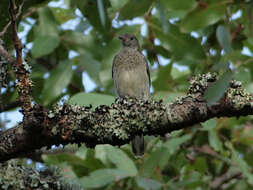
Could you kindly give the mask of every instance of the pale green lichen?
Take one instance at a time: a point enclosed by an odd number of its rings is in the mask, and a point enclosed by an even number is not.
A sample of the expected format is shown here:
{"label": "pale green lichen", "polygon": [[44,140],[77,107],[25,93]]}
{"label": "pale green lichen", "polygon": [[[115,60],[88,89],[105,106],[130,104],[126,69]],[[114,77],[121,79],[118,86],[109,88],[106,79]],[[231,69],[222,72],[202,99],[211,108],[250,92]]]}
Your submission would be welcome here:
{"label": "pale green lichen", "polygon": [[230,88],[227,93],[227,98],[228,96],[229,100],[230,98],[233,104],[233,107],[238,110],[243,108],[243,107],[247,105],[251,105],[252,97],[253,99],[252,95],[242,88],[240,87],[236,87],[238,88]]}
{"label": "pale green lichen", "polygon": [[199,74],[192,78],[190,81],[189,93],[187,94],[194,94],[199,93],[204,94],[205,91],[208,87],[209,83],[216,81],[216,77],[217,78],[215,73],[210,73],[210,72],[206,74]]}
{"label": "pale green lichen", "polygon": [[47,168],[47,169],[43,171],[39,171],[32,167],[27,166],[27,167],[20,165],[18,160],[11,160],[4,163],[5,164],[0,164],[0,189],[3,190],[15,190],[19,189],[21,190],[32,189],[51,190],[60,189],[65,190],[69,189],[70,190],[77,189],[81,190],[82,189],[79,185],[75,184],[68,184],[66,183],[66,179],[61,176],[59,171],[58,171],[54,168]]}
{"label": "pale green lichen", "polygon": [[170,109],[169,107],[167,111],[168,119],[170,122],[170,123],[174,124],[172,123],[180,123],[184,121],[184,118],[179,116],[181,115],[177,113],[175,113],[175,111]]}

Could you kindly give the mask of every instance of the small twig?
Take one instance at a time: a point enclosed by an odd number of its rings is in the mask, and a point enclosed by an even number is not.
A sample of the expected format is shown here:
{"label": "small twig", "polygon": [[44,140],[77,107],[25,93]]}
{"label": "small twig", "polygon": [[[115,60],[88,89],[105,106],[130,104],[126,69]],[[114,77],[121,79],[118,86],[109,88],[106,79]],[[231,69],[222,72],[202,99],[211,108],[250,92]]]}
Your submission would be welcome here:
{"label": "small twig", "polygon": [[3,56],[6,60],[7,61],[10,63],[14,63],[15,61],[15,59],[6,51],[4,47],[0,44],[0,56]]}
{"label": "small twig", "polygon": [[240,178],[242,174],[240,171],[232,171],[228,170],[228,171],[219,177],[215,178],[213,182],[210,185],[212,189],[220,189],[221,186],[227,182],[235,178]]}
{"label": "small twig", "polygon": [[28,115],[32,108],[31,98],[30,96],[31,88],[31,84],[32,84],[30,80],[29,66],[24,63],[23,60],[22,52],[23,46],[21,41],[18,36],[17,21],[18,17],[21,13],[21,12],[24,2],[21,3],[18,13],[16,15],[16,9],[15,0],[10,0],[10,4],[9,11],[11,19],[12,29],[12,36],[16,52],[16,59],[13,65],[14,70],[18,81],[17,86],[19,87],[18,89],[19,95],[19,99],[22,104],[22,111],[24,115],[24,122],[26,122],[26,116]]}
{"label": "small twig", "polygon": [[1,33],[0,31],[0,38],[2,38],[7,31],[9,27],[11,24],[11,22],[9,21],[2,31]]}
{"label": "small twig", "polygon": [[26,13],[22,16],[22,19],[26,19],[24,18],[31,16],[34,12],[38,11],[38,8],[33,8],[31,9]]}
{"label": "small twig", "polygon": [[0,109],[0,113],[3,112],[4,112],[17,107],[22,105],[20,101],[15,101],[8,104],[4,105],[1,105]]}
{"label": "small twig", "polygon": [[[10,25],[11,25],[11,21],[9,21],[2,31],[1,33],[0,31],[0,38],[2,38],[7,31]],[[16,18],[17,18],[21,15],[22,11],[22,9],[24,2],[22,2],[22,3],[19,7],[18,13],[16,14]]]}

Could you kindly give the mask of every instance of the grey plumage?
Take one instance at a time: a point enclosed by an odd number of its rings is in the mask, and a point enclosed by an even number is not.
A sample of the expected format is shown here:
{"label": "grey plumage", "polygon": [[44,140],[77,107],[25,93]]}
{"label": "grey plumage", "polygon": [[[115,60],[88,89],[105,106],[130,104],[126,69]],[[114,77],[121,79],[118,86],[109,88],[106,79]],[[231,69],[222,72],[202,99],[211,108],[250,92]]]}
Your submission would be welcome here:
{"label": "grey plumage", "polygon": [[[114,57],[112,71],[112,75],[117,95],[120,97],[127,97],[125,96],[133,97],[145,100],[149,98],[150,94],[150,74],[148,65],[146,60],[144,56],[141,52],[138,40],[134,35],[130,34],[125,34],[120,36],[121,41],[123,46],[119,53]],[[132,141],[132,147],[133,151],[136,156],[142,156],[144,153],[144,139],[143,135],[136,135]]]}

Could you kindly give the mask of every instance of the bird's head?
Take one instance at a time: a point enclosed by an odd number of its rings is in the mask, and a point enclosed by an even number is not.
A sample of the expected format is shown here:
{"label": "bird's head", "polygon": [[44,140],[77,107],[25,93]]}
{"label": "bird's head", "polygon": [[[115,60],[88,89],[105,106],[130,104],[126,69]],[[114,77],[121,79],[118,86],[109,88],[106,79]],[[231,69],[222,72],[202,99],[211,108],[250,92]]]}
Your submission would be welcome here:
{"label": "bird's head", "polygon": [[129,47],[134,48],[138,50],[140,49],[139,43],[137,38],[132,34],[122,34],[124,35],[120,35],[119,38],[121,40],[124,47]]}

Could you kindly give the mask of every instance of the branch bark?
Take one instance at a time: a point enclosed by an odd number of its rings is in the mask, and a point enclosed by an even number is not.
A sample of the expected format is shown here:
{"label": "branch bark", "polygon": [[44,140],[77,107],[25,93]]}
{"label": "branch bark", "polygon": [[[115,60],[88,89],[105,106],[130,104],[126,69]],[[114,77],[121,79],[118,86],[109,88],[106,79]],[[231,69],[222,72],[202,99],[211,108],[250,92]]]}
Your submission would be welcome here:
{"label": "branch bark", "polygon": [[35,105],[28,118],[28,123],[20,123],[19,126],[0,133],[0,163],[11,158],[19,157],[26,153],[31,152],[44,146],[50,147],[53,145],[72,143],[85,143],[88,147],[93,147],[98,144],[122,145],[127,143],[133,138],[135,134],[154,135],[163,135],[169,132],[180,129],[185,128],[197,123],[202,122],[214,117],[238,117],[253,114],[253,96],[245,91],[238,82],[232,81],[228,90],[220,101],[210,107],[203,97],[205,91],[210,84],[216,80],[215,76],[210,74],[205,75],[200,75],[192,79],[188,95],[179,99],[173,103],[165,104],[161,101],[128,99],[118,99],[110,106],[101,105],[93,111],[91,107],[85,107],[74,105],[55,106],[53,110],[49,111],[38,105]]}
{"label": "branch bark", "polygon": [[[29,66],[26,62],[25,64],[23,61],[22,51],[23,47],[22,43],[18,36],[17,21],[18,17],[20,16],[21,12],[24,3],[23,1],[18,9],[15,4],[15,0],[10,0],[10,4],[9,11],[11,19],[12,31],[12,35],[15,48],[16,52],[16,59],[13,64],[13,66],[18,82],[17,84],[19,93],[19,99],[22,104],[22,111],[24,115],[24,122],[27,122],[26,116],[29,114],[32,108],[31,97],[30,98],[31,86]],[[19,11],[16,13],[17,9]]]}

